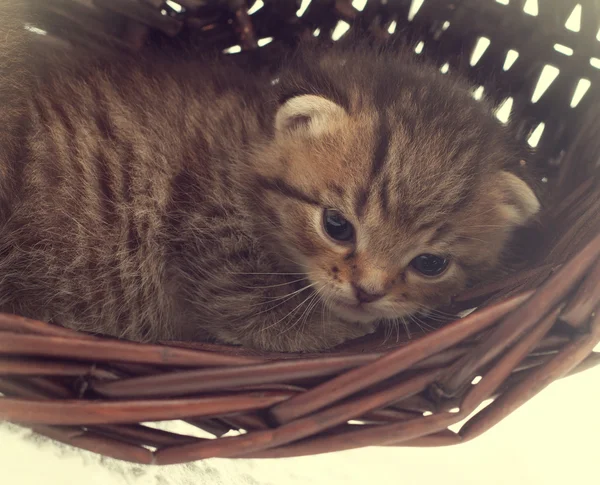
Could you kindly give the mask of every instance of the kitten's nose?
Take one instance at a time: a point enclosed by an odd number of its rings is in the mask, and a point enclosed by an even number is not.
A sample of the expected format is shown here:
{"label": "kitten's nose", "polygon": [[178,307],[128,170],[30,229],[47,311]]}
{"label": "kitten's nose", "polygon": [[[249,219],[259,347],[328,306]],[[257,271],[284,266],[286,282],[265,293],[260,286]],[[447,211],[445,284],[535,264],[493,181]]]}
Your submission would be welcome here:
{"label": "kitten's nose", "polygon": [[356,297],[360,303],[368,303],[376,301],[380,299],[384,296],[384,293],[373,293],[366,290],[359,285],[352,283],[354,291]]}

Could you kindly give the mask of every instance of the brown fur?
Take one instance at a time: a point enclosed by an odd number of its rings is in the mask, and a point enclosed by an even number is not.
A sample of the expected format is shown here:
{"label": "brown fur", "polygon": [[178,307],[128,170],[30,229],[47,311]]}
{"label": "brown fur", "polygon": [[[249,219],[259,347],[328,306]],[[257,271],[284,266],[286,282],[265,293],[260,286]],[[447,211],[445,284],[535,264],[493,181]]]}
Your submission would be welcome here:
{"label": "brown fur", "polygon": [[[436,307],[496,267],[512,228],[530,217],[534,203],[505,177],[502,169],[517,164],[519,156],[508,135],[483,104],[473,100],[464,84],[400,54],[377,52],[364,48],[301,52],[287,61],[275,86],[266,75],[243,72],[224,59],[208,65],[182,59],[172,61],[156,56],[75,66],[64,59],[31,73],[25,67],[23,31],[1,27],[0,79],[20,87],[12,94],[1,86],[0,98],[5,106],[0,152],[0,309],[80,329],[142,341],[207,338],[269,350],[300,351],[326,348],[370,331],[379,320],[394,321]],[[317,95],[325,107],[336,104],[323,118],[319,134],[310,115],[291,120],[291,126],[275,130],[275,117],[287,103],[307,94]],[[334,244],[324,235],[320,221],[323,208],[339,209],[358,231],[355,246]],[[449,270],[440,278],[423,278],[409,267],[410,260],[422,253],[439,253],[451,259]],[[387,294],[380,300],[352,312],[339,301],[352,303],[351,282],[358,282],[369,290]]]}

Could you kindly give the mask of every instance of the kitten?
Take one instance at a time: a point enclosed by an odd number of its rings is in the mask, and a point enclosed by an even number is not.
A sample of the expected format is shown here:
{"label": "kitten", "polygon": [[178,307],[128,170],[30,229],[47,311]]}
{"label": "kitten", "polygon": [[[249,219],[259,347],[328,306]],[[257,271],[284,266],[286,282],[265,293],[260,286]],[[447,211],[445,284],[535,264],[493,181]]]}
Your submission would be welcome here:
{"label": "kitten", "polygon": [[[208,63],[163,58],[158,53],[127,60],[90,60],[76,67],[65,59],[35,71],[29,57],[16,55],[6,44],[0,55],[0,76],[19,88],[10,96],[11,116],[0,140],[0,309],[86,331],[148,342],[161,339],[210,339],[269,351],[310,351],[328,348],[371,331],[380,321],[392,321],[444,305],[469,283],[483,278],[497,266],[512,230],[527,222],[540,208],[532,189],[508,168],[518,164],[519,153],[508,132],[493,117],[485,104],[472,99],[467,84],[415,60],[407,53],[382,52],[364,46],[301,49],[283,63],[277,79],[241,69],[225,58]],[[1,67],[28,58],[18,69]]]}

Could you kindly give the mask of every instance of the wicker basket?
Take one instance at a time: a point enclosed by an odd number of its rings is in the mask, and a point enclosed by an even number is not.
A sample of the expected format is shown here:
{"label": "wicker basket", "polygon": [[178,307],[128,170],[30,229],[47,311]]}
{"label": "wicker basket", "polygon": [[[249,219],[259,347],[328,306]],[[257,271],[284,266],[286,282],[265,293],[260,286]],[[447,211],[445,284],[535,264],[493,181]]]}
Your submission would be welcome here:
{"label": "wicker basket", "polygon": [[[42,23],[26,27],[39,35],[40,47],[132,51],[153,47],[167,48],[184,46],[248,52],[252,62],[267,62],[281,44],[292,44],[301,36],[339,37],[344,29],[365,30],[384,41],[408,42],[419,55],[431,57],[443,70],[463,70],[498,105],[500,118],[510,110],[519,136],[538,148],[529,160],[546,190],[546,208],[541,228],[522,234],[527,263],[507,280],[470,290],[455,301],[453,312],[479,308],[468,316],[407,342],[387,341],[376,334],[321,355],[261,355],[233,347],[183,344],[145,345],[91,336],[15,316],[0,315],[0,418],[27,426],[51,438],[112,457],[139,463],[171,464],[212,457],[286,457],[374,445],[395,446],[442,446],[464,442],[480,435],[556,379],[600,364],[600,353],[593,352],[600,335],[600,247],[600,41],[600,8],[596,0],[368,0],[317,0],[303,2],[287,0],[176,0],[45,0]],[[140,423],[181,419],[214,435],[218,439],[204,439],[159,430]],[[558,76],[540,96],[540,76],[558,72]],[[447,428],[468,418],[457,433]],[[230,430],[244,431],[235,436],[222,437]]]}

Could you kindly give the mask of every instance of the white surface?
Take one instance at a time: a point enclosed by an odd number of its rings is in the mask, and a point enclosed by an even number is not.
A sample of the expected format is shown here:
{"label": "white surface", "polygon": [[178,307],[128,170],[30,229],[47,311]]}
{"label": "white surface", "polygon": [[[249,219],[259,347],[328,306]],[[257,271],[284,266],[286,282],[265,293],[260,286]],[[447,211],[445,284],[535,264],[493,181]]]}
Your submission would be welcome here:
{"label": "white surface", "polygon": [[24,429],[0,424],[0,484],[5,485],[59,485],[77,483],[88,485],[121,485],[125,484],[162,485],[291,485],[305,484],[350,485],[425,485],[432,484],[455,485],[538,485],[600,483],[600,474],[597,462],[600,431],[600,369],[595,369],[554,384],[492,430],[472,442],[453,447],[433,449],[387,448],[372,448],[333,454],[282,460],[210,460],[186,466],[146,467],[125,464],[47,442],[39,443]]}

